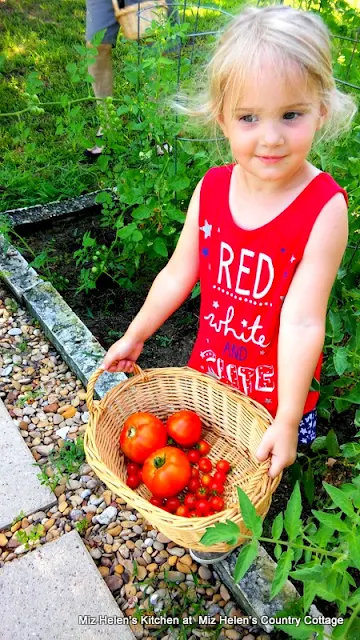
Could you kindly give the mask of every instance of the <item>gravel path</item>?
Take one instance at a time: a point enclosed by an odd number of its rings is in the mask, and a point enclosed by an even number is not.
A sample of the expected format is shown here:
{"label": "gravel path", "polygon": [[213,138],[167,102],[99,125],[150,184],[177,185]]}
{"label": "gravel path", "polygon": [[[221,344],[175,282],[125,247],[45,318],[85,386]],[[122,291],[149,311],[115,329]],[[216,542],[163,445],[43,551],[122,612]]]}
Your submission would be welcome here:
{"label": "gravel path", "polygon": [[[197,565],[186,551],[154,529],[138,512],[112,493],[96,476],[89,465],[85,463],[67,479],[63,475],[54,490],[59,502],[47,512],[38,512],[19,520],[11,528],[0,533],[0,567],[29,551],[18,539],[16,532],[22,530],[29,533],[35,524],[43,524],[42,536],[31,548],[52,541],[75,528],[83,528],[80,534],[106,583],[124,615],[133,615],[139,606],[144,612],[172,615],[178,610],[178,614],[186,616],[196,613],[196,603],[203,602],[200,613],[216,617],[245,615],[231,598],[229,592],[210,568]],[[0,283],[0,396],[34,457],[49,479],[54,475],[54,468],[49,462],[49,455],[58,453],[67,441],[83,437],[88,419],[85,388],[63,361],[29,313],[20,307]],[[212,638],[216,637],[237,640],[270,640],[270,636],[257,628],[229,625],[217,636],[203,627],[187,629],[187,636],[193,640],[203,637]],[[164,640],[181,637],[179,629],[163,631],[147,625],[138,624],[132,628],[136,638],[158,637]],[[165,569],[168,573],[168,580],[164,581]]]}

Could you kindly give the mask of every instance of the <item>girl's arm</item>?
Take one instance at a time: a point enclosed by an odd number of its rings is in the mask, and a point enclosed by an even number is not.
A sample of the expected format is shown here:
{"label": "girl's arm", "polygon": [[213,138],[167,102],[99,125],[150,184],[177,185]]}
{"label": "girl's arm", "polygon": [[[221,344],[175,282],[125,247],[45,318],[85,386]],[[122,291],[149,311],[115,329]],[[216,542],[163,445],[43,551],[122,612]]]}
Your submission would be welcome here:
{"label": "girl's arm", "polygon": [[167,265],[159,272],[152,285],[144,304],[128,328],[125,335],[133,340],[144,342],[177,310],[191,292],[199,277],[199,231],[198,227],[199,221],[199,207],[201,180],[196,187],[190,202],[185,222],[175,250]]}
{"label": "girl's arm", "polygon": [[301,261],[295,274],[285,299],[281,313],[278,347],[278,407],[274,422],[267,430],[256,453],[259,460],[265,460],[271,453],[270,477],[274,478],[285,468],[295,461],[298,442],[298,428],[302,415],[314,372],[324,343],[326,314],[330,293],[345,250],[348,238],[348,225],[347,208],[344,197],[341,193],[335,195],[325,206],[316,221],[312,230]]}
{"label": "girl's arm", "polygon": [[301,261],[285,298],[281,314],[278,348],[278,408],[276,416],[297,428],[300,421],[315,369],[324,343],[327,306],[329,298],[348,241],[348,223],[347,206],[343,195],[339,192],[326,204],[317,219],[312,230]]}

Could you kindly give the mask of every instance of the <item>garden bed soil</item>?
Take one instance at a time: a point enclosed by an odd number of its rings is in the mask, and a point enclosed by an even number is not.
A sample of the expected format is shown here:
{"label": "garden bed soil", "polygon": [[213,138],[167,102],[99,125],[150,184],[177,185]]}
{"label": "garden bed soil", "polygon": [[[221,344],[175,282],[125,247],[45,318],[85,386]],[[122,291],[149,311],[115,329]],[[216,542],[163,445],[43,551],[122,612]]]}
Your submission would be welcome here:
{"label": "garden bed soil", "polygon": [[[98,207],[76,216],[64,218],[16,228],[37,255],[47,247],[54,246],[57,256],[61,256],[61,261],[52,268],[70,281],[69,287],[61,292],[63,297],[106,350],[123,334],[141,307],[156,273],[151,274],[139,279],[135,291],[120,289],[108,276],[100,276],[96,289],[76,294],[76,282],[80,267],[76,268],[73,254],[81,245],[83,234],[88,230],[98,243],[108,245],[112,238],[108,230],[100,227]],[[197,332],[199,312],[199,297],[193,299],[189,297],[184,303],[145,344],[138,362],[142,368],[182,366],[187,364]],[[303,496],[303,519],[311,515],[311,508],[320,508],[327,495],[321,484],[323,480],[337,486],[349,479],[350,473],[340,462],[327,467],[324,460],[323,473],[315,481],[315,502],[311,507]],[[354,425],[354,410],[333,415],[330,423],[319,417],[317,435],[325,435],[330,428],[334,429],[340,444],[353,440],[356,432]],[[278,513],[285,510],[293,488],[291,474],[286,469],[281,483],[273,496],[272,502],[264,527],[264,536],[271,535],[271,523]],[[334,605],[321,601],[318,606],[324,614],[334,615]],[[315,455],[305,445],[301,445],[298,450],[311,457]],[[273,545],[263,544],[273,558]],[[29,253],[21,251],[28,262],[32,259]],[[302,584],[298,583],[297,588],[301,591]]]}

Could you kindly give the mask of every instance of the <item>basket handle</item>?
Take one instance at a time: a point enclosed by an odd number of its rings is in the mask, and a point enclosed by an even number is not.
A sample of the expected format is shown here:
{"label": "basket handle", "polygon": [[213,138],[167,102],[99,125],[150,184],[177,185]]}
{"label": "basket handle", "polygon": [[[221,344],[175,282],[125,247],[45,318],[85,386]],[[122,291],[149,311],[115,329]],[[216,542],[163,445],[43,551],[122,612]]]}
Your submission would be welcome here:
{"label": "basket handle", "polygon": [[[98,379],[106,370],[100,367],[93,372],[89,379],[86,392],[86,402],[88,409],[90,413],[94,413],[96,409],[96,405],[94,399],[94,388],[96,383]],[[145,379],[145,374],[141,367],[135,363],[133,364],[134,374],[138,375]],[[111,371],[107,373],[112,373]]]}

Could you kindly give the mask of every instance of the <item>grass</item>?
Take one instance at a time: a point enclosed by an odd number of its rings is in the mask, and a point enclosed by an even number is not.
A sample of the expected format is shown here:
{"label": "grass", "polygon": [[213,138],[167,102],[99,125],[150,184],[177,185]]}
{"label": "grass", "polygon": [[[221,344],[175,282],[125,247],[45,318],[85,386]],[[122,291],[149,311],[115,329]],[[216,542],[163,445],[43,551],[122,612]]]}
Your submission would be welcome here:
{"label": "grass", "polygon": [[[45,0],[40,5],[34,0],[6,0],[0,4],[0,50],[4,51],[0,59],[0,113],[9,113],[26,108],[25,92],[38,93],[41,101],[56,102],[66,93],[72,99],[93,96],[85,82],[73,83],[65,66],[79,60],[79,49],[85,42],[85,0],[65,0],[58,4]],[[81,163],[84,147],[93,145],[95,131],[98,124],[93,100],[78,104],[84,124],[81,130],[71,131],[71,120],[67,131],[62,131],[58,124],[58,118],[62,111],[58,106],[47,106],[43,115],[25,113],[18,117],[0,118],[0,153],[5,159],[0,171],[0,211],[76,196],[104,186],[104,176],[93,166]],[[324,14],[331,30],[346,35],[354,35],[356,24],[359,25],[359,16],[355,11],[359,8],[360,0],[338,1],[331,14]],[[199,14],[198,31],[219,29],[228,20],[218,10],[235,13],[242,3],[235,0],[214,0],[205,4]],[[113,52],[114,76],[114,96],[121,95],[126,91],[121,72],[121,61],[127,44],[119,41]],[[337,63],[339,68],[350,59],[353,43],[334,38],[335,60],[344,55],[344,60]],[[194,47],[194,65],[198,62],[205,43],[211,43],[214,38],[210,36],[196,39]],[[195,9],[188,6],[185,14],[186,20],[195,25]],[[293,1],[285,3],[304,8],[316,7],[315,3]],[[354,60],[346,77],[347,82],[354,82],[356,65]]]}

